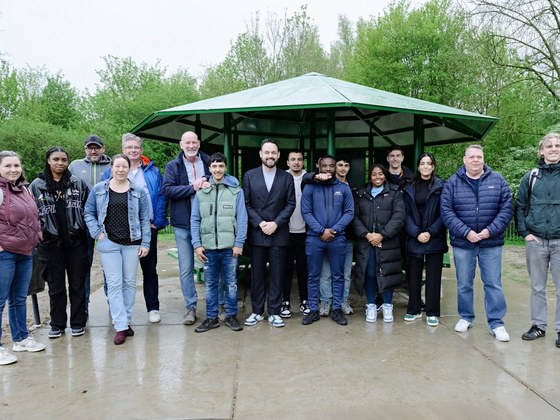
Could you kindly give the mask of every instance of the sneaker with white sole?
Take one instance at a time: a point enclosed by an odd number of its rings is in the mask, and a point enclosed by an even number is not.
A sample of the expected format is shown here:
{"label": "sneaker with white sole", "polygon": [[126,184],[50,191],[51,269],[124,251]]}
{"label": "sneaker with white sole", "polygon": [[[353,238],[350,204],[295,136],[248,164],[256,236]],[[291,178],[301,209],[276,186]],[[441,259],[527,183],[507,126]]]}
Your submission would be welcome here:
{"label": "sneaker with white sole", "polygon": [[320,301],[319,306],[319,315],[323,317],[325,317],[329,315],[331,304],[331,302],[327,301]]}
{"label": "sneaker with white sole", "polygon": [[303,316],[307,316],[310,312],[310,308],[307,300],[303,300],[300,305],[300,311]]}
{"label": "sneaker with white sole", "polygon": [[492,328],[492,333],[498,341],[503,342],[508,342],[510,341],[510,337],[506,330],[504,326],[500,326],[493,329]]}
{"label": "sneaker with white sole", "polygon": [[434,327],[438,326],[439,322],[438,318],[435,316],[428,316],[426,320],[428,326]]}
{"label": "sneaker with white sole", "polygon": [[461,333],[465,332],[471,327],[472,323],[466,320],[462,319],[460,319],[457,323],[454,329],[455,329],[456,332],[460,332]]}
{"label": "sneaker with white sole", "polygon": [[282,304],[281,308],[280,315],[282,318],[290,318],[291,316],[291,309],[290,302],[288,301],[284,301]]}
{"label": "sneaker with white sole", "polygon": [[5,347],[0,347],[0,365],[7,365],[12,364],[17,362],[17,357],[9,352]]}
{"label": "sneaker with white sole", "polygon": [[376,322],[377,318],[377,306],[374,304],[367,304],[366,307],[365,313],[366,317],[366,321],[372,323]]}
{"label": "sneaker with white sole", "polygon": [[22,352],[26,351],[29,352],[37,352],[45,350],[46,345],[36,342],[33,337],[29,337],[19,342],[15,342],[13,346],[12,350],[16,352]]}
{"label": "sneaker with white sole", "polygon": [[390,323],[394,321],[393,312],[393,304],[384,303],[382,306],[383,320],[383,322]]}
{"label": "sneaker with white sole", "polygon": [[161,317],[158,310],[153,310],[148,312],[148,321],[151,323],[158,323],[161,321]]}
{"label": "sneaker with white sole", "polygon": [[253,326],[260,322],[264,319],[264,316],[259,314],[253,313],[244,321],[244,324],[248,326]]}
{"label": "sneaker with white sole", "polygon": [[280,328],[285,326],[285,323],[282,318],[278,315],[269,315],[268,320],[269,323],[274,327]]}
{"label": "sneaker with white sole", "polygon": [[408,322],[412,322],[416,320],[416,319],[420,319],[422,317],[422,313],[416,314],[409,314],[407,313],[404,317],[404,321]]}
{"label": "sneaker with white sole", "polygon": [[344,300],[341,305],[341,309],[344,314],[347,315],[353,314],[353,309],[350,305],[348,300]]}
{"label": "sneaker with white sole", "polygon": [[196,321],[196,308],[192,307],[188,308],[186,308],[186,312],[183,318],[183,324],[186,325],[193,325]]}

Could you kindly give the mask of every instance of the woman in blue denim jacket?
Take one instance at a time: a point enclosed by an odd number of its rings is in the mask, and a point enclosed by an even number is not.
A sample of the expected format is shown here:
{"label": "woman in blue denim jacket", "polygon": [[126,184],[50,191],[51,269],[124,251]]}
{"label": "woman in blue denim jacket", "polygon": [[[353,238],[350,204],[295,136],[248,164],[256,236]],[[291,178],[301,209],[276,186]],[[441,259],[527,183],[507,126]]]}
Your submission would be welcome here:
{"label": "woman in blue denim jacket", "polygon": [[123,344],[127,337],[135,334],[130,326],[136,291],[136,275],[139,259],[148,255],[150,242],[150,207],[148,193],[142,188],[129,181],[130,161],[126,155],[118,154],[113,157],[111,167],[113,176],[108,180],[95,185],[86,203],[85,218],[91,236],[96,239],[100,259],[105,275],[110,312],[116,332],[114,343],[118,345]]}

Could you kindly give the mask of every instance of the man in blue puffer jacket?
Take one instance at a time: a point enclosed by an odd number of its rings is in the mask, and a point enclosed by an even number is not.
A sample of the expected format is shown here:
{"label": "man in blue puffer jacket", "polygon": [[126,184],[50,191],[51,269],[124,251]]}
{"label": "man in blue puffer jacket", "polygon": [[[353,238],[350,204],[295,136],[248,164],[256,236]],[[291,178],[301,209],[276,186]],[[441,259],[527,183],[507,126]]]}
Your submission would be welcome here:
{"label": "man in blue puffer jacket", "polygon": [[504,243],[504,233],[512,217],[512,196],[510,188],[503,177],[484,164],[484,156],[482,146],[472,145],[467,148],[463,161],[464,165],[447,182],[441,197],[441,213],[444,223],[449,230],[456,269],[458,302],[458,311],[461,318],[455,326],[455,332],[467,332],[475,318],[473,302],[473,283],[476,270],[477,257],[484,286],[484,299],[488,323],[492,334],[500,341],[509,341],[510,337],[505,328],[503,320],[507,309],[501,282],[501,268],[502,250]]}

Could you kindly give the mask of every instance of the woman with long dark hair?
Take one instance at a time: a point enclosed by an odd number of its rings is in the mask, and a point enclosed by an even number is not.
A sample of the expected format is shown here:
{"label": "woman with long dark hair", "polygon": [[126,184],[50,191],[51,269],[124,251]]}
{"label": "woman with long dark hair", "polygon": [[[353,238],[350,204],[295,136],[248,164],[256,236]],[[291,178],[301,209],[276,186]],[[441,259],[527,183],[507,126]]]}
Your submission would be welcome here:
{"label": "woman with long dark hair", "polygon": [[32,183],[30,188],[38,205],[43,238],[38,248],[41,275],[48,284],[50,303],[51,327],[49,338],[60,338],[67,326],[67,301],[66,276],[68,280],[68,295],[70,302],[70,326],[72,330],[72,336],[82,336],[85,332],[86,317],[85,300],[85,278],[87,271],[87,232],[84,217],[84,208],[88,195],[88,186],[68,170],[69,158],[65,149],[59,146],[50,147],[46,154],[44,171]]}
{"label": "woman with long dark hair", "polygon": [[[7,301],[9,305],[8,313],[10,330],[13,342],[13,351],[19,352],[23,351],[36,352],[44,350],[46,345],[37,342],[30,336],[27,327],[27,312],[26,301],[32,273],[32,255],[34,250],[41,238],[38,210],[33,197],[29,192],[23,173],[19,155],[12,151],[1,151],[0,157],[0,325],[4,307]],[[17,357],[11,354],[0,344],[0,366],[17,362]]]}
{"label": "woman with long dark hair", "polygon": [[376,322],[377,316],[376,296],[378,292],[383,296],[382,312],[384,322],[393,322],[393,306],[392,302],[394,289],[402,283],[401,257],[398,234],[403,226],[406,215],[402,194],[398,187],[388,182],[388,174],[383,164],[373,164],[370,170],[370,182],[359,189],[355,197],[355,216],[353,222],[353,227],[357,237],[356,246],[356,257],[355,286],[360,295],[365,291],[367,303],[366,308],[366,322]]}
{"label": "woman with long dark hair", "polygon": [[444,185],[444,181],[435,175],[436,161],[434,156],[430,153],[423,153],[418,160],[416,173],[411,183],[404,190],[404,196],[407,212],[405,227],[407,238],[407,253],[409,265],[409,299],[405,321],[411,322],[421,317],[421,298],[422,278],[424,267],[426,271],[425,293],[427,324],[436,327],[439,323],[438,318],[440,314],[440,296],[443,256],[447,251],[446,230],[440,214],[440,198]]}
{"label": "woman with long dark hair", "polygon": [[114,155],[111,163],[112,177],[95,185],[87,202],[85,216],[91,237],[97,240],[97,250],[105,274],[110,313],[116,333],[113,344],[122,345],[128,336],[133,336],[134,332],[130,326],[136,292],[136,274],[140,258],[149,254],[151,234],[150,227],[150,200],[147,190],[128,180],[131,164],[130,158],[123,154]]}

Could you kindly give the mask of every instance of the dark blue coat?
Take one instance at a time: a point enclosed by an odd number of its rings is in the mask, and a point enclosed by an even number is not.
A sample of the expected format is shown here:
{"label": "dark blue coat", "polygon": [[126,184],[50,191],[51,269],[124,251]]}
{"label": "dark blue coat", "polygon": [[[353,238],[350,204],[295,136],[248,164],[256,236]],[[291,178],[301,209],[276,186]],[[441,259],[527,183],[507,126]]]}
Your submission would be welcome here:
{"label": "dark blue coat", "polygon": [[[487,247],[502,246],[504,242],[504,233],[512,217],[512,196],[511,191],[504,177],[493,170],[485,164],[484,172],[480,178],[478,191],[475,190],[467,179],[466,171],[464,166],[446,182],[441,198],[441,215],[444,223],[449,230],[452,245],[460,248]],[[486,228],[490,231],[490,237],[474,244],[465,239],[467,235],[472,229],[477,233]]]}
{"label": "dark blue coat", "polygon": [[[191,200],[196,193],[190,182],[183,159],[184,153],[182,150],[177,157],[166,165],[162,188],[162,192],[166,196],[170,203],[170,221],[172,226],[185,229],[190,229],[191,209]],[[203,163],[205,175],[208,181],[211,177],[209,170],[209,157],[206,153],[198,152]]]}
{"label": "dark blue coat", "polygon": [[[415,199],[416,190],[413,184],[408,184],[404,189],[404,200],[406,205],[407,217],[405,223],[405,229],[407,236],[407,250],[408,254],[414,257],[419,258],[426,254],[439,253],[444,253],[448,251],[447,240],[447,232],[440,213],[440,200],[445,182],[441,179],[436,177],[430,190],[425,204],[423,217],[420,221],[420,216]],[[430,240],[426,243],[420,243],[417,238],[421,232],[430,232]]]}

